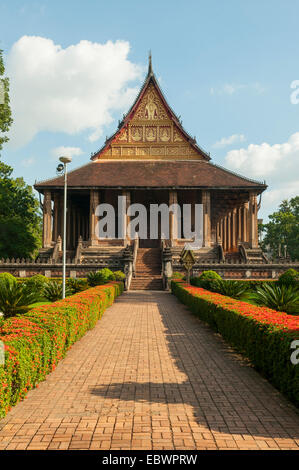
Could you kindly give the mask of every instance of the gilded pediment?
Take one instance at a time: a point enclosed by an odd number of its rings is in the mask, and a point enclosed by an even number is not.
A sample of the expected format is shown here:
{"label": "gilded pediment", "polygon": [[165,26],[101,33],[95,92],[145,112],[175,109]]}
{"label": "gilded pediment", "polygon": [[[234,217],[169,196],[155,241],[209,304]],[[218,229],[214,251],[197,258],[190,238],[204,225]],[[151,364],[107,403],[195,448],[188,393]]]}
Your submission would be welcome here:
{"label": "gilded pediment", "polygon": [[154,81],[150,81],[137,100],[124,121],[123,125],[110,141],[100,154],[99,158],[118,159],[168,159],[172,160],[181,159],[203,159],[204,157],[192,139],[183,131],[179,122],[162,97]]}

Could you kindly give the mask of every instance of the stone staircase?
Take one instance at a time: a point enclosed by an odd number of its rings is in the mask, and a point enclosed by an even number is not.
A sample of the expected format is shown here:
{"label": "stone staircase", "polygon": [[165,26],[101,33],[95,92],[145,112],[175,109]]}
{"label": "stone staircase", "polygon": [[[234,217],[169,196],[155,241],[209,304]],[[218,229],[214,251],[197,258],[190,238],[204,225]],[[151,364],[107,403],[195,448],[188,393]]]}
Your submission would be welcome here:
{"label": "stone staircase", "polygon": [[229,252],[225,252],[225,262],[227,263],[236,264],[241,263],[242,260],[239,251],[233,251]]}
{"label": "stone staircase", "polygon": [[161,271],[162,271],[161,260],[161,252],[160,248],[138,248],[135,272],[135,277],[132,278],[130,289],[133,290],[163,290],[163,285]]}
{"label": "stone staircase", "polygon": [[243,243],[242,245],[244,246],[240,247],[240,251],[243,257],[245,262],[249,264],[264,264],[268,262],[267,258],[263,252],[260,247],[252,248],[249,247],[248,243]]}
{"label": "stone staircase", "polygon": [[110,264],[121,265],[122,255],[123,255],[124,247],[122,246],[90,246],[81,248],[80,257],[80,264],[97,264],[101,269],[101,265],[106,266]]}

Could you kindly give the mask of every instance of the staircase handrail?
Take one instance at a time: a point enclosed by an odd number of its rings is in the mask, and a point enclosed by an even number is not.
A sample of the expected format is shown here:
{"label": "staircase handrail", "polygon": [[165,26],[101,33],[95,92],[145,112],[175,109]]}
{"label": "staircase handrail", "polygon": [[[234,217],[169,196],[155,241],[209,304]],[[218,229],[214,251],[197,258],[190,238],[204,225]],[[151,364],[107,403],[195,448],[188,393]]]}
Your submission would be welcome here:
{"label": "staircase handrail", "polygon": [[61,239],[60,235],[59,235],[56,242],[55,242],[51,258],[52,262],[56,263],[58,259],[59,253],[60,250],[61,252]]}
{"label": "staircase handrail", "polygon": [[136,274],[136,270],[137,256],[139,245],[139,237],[137,232],[135,235],[135,236],[133,248],[133,275],[135,278]]}
{"label": "staircase handrail", "polygon": [[248,263],[248,257],[246,248],[244,244],[242,243],[240,243],[239,246],[239,251],[241,258],[246,263]]}
{"label": "staircase handrail", "polygon": [[82,249],[82,243],[83,241],[82,236],[80,236],[78,242],[76,250],[75,258],[75,262],[79,264],[80,264]]}

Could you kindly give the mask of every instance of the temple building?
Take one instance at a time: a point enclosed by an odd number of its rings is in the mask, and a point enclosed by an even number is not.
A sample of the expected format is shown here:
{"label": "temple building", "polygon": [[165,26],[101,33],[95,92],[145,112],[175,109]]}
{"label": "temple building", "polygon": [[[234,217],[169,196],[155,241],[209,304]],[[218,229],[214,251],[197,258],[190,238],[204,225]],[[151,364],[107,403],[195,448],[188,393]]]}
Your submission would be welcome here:
{"label": "temple building", "polygon": [[[137,242],[128,234],[122,240],[116,230],[114,238],[97,238],[95,229],[97,222],[96,207],[101,203],[108,203],[114,206],[116,219],[118,215],[118,196],[126,196],[127,206],[139,202],[147,207],[151,204],[179,204],[203,205],[203,246],[195,251],[196,261],[207,260],[214,262],[250,262],[261,263],[265,261],[258,244],[258,221],[259,197],[266,188],[266,184],[238,175],[211,162],[211,158],[185,130],[181,122],[167,102],[153,72],[150,58],[147,76],[133,105],[120,122],[116,131],[105,143],[102,148],[93,154],[89,163],[68,173],[67,249],[68,257],[83,265],[92,262],[101,264],[101,260],[108,256],[122,257],[124,252],[134,252],[134,274],[132,284],[133,288],[153,287],[158,288],[161,282],[163,251],[168,250],[174,269],[178,261],[178,256],[186,241],[178,228],[182,221],[171,212],[168,240],[162,240],[159,228],[158,239],[141,239]],[[61,250],[61,241],[63,226],[63,202],[64,176],[59,176],[35,184],[35,188],[43,195],[43,246],[39,256],[42,261],[48,258],[57,259]],[[127,215],[124,224],[130,223]]]}

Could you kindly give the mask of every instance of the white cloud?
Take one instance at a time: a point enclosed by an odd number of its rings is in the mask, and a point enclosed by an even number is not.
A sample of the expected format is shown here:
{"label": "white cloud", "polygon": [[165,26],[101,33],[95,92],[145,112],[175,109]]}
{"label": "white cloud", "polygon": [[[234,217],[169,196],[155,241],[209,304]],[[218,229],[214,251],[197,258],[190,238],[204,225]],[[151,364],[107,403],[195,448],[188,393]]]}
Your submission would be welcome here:
{"label": "white cloud", "polygon": [[299,194],[299,177],[298,173],[299,163],[299,132],[295,132],[285,143],[271,145],[267,143],[263,143],[259,145],[251,144],[246,148],[242,148],[238,150],[232,150],[227,153],[226,158],[226,165],[230,168],[244,175],[258,180],[262,180],[266,179],[269,189],[264,193],[263,200],[263,207],[272,210],[276,208],[283,199],[287,199],[295,196]]}
{"label": "white cloud", "polygon": [[246,139],[244,135],[242,134],[234,134],[228,137],[225,137],[218,141],[212,146],[216,148],[221,148],[227,146],[240,142],[244,142]]}
{"label": "white cloud", "polygon": [[228,95],[232,95],[242,90],[245,90],[253,92],[256,94],[261,94],[265,92],[265,88],[258,82],[253,83],[245,84],[228,83],[221,85],[217,87],[211,87],[210,90],[210,94],[215,95],[221,95],[225,94]]}
{"label": "white cloud", "polygon": [[125,41],[107,42],[103,44],[82,40],[78,44],[63,48],[55,43],[50,39],[34,36],[22,36],[13,46],[8,56],[7,63],[7,72],[10,77],[11,101],[14,120],[10,136],[12,145],[17,146],[22,146],[32,140],[37,133],[42,131],[63,132],[70,134],[75,134],[89,129],[89,140],[96,141],[101,135],[105,126],[112,122],[114,112],[127,109],[136,95],[138,89],[127,85],[132,81],[140,78],[143,68],[129,61],[128,56],[130,45]]}
{"label": "white cloud", "polygon": [[51,152],[52,156],[57,159],[58,158],[61,156],[69,156],[67,157],[79,156],[83,154],[83,151],[78,147],[72,147],[58,146],[60,147],[53,148]]}

